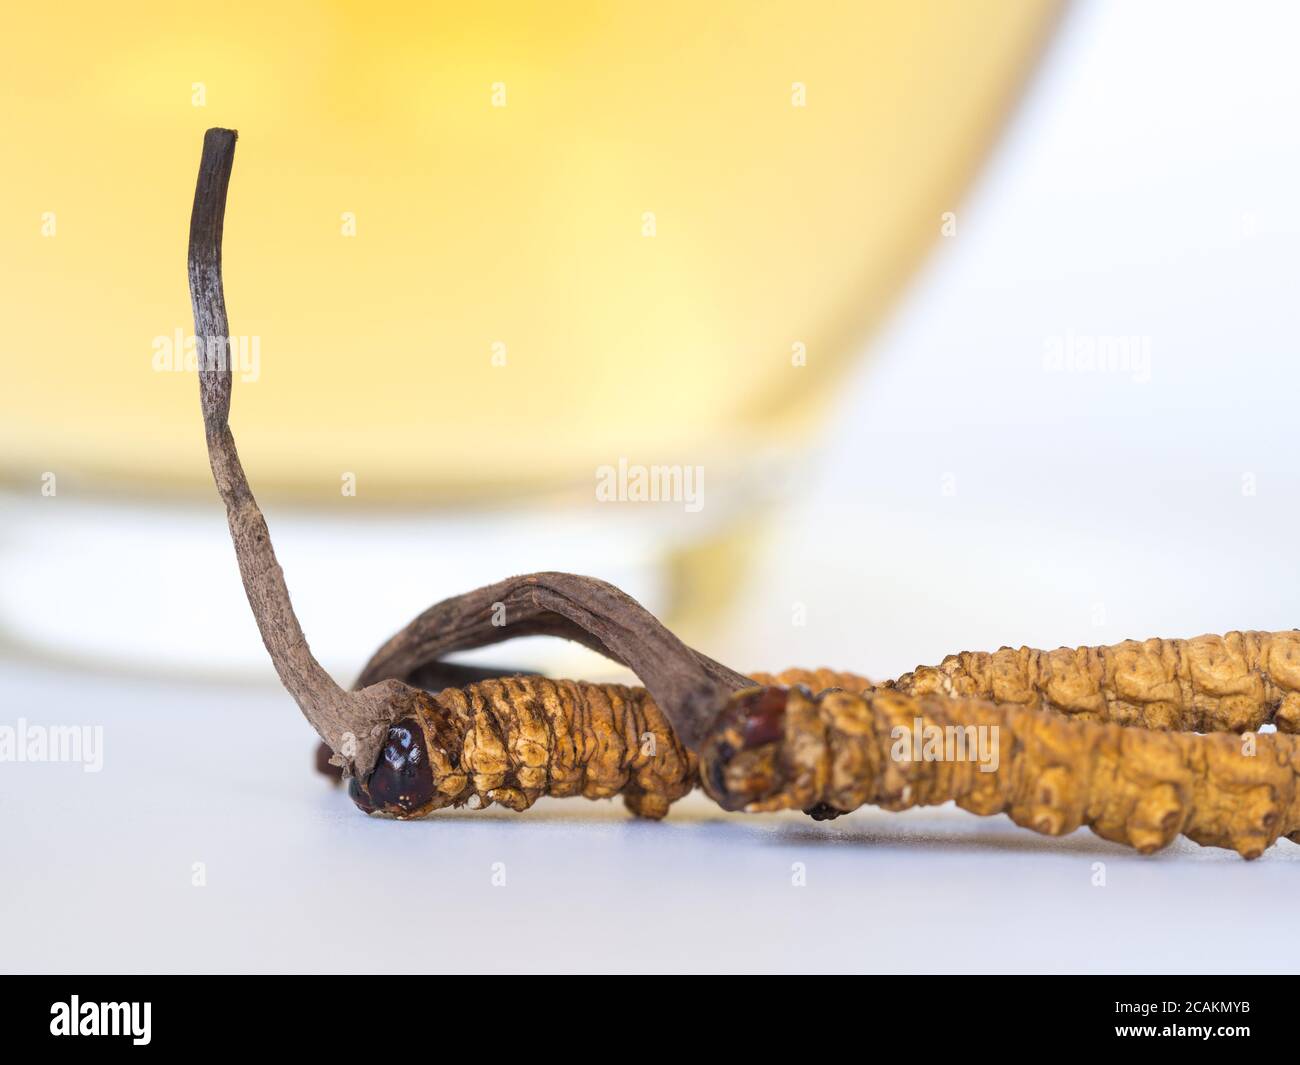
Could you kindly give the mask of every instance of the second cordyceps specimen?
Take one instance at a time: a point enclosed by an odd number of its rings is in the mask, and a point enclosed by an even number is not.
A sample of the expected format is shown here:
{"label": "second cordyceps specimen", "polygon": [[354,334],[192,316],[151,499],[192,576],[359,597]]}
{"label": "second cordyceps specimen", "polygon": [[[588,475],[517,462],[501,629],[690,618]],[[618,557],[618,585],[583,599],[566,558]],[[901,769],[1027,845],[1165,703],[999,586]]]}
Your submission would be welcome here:
{"label": "second cordyceps specimen", "polygon": [[[622,797],[635,814],[656,819],[698,784],[725,809],[752,812],[797,809],[823,820],[871,803],[893,810],[952,801],[977,815],[1004,812],[1026,828],[1057,836],[1085,825],[1103,837],[1152,853],[1180,835],[1255,858],[1282,836],[1300,839],[1300,712],[1300,632],[1243,633],[1044,652],[1027,649],[957,655],[878,687],[853,674],[812,671],[743,675],[687,647],[629,596],[599,580],[554,572],[515,578],[436,604],[383,645],[350,692],[334,682],[309,651],[228,425],[232,383],[221,267],[222,230],[237,134],[214,128],[205,135],[191,223],[189,273],[196,329],[207,355],[199,370],[201,403],[212,472],[226,509],[244,586],[264,642],[283,684],[323,741],[362,810],[405,819],[448,807],[525,809],[542,796]],[[576,640],[634,671],[645,688],[487,673],[443,661],[448,654],[520,636],[541,634]]]}

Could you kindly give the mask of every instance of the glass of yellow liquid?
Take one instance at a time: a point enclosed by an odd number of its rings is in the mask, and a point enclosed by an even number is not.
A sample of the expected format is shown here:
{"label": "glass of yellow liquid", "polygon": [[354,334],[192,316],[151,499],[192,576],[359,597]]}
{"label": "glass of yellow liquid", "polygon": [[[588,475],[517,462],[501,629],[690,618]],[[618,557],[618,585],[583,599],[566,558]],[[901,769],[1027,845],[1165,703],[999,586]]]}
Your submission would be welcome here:
{"label": "glass of yellow liquid", "polygon": [[[5,385],[0,392],[0,466],[7,519],[0,555],[0,629],[8,641],[51,653],[152,667],[263,668],[209,480],[188,340],[192,329],[183,261],[201,132],[217,124],[241,131],[227,214],[224,269],[236,357],[232,424],[317,650],[345,670],[413,612],[442,596],[528,568],[572,568],[614,579],[696,635],[727,597],[758,509],[780,492],[827,399],[956,204],[1040,52],[1059,6],[1051,0],[818,3],[373,3],[342,1],[293,4],[234,3],[207,17],[161,1],[12,11],[0,47],[0,80],[11,160],[0,174]],[[229,641],[195,641],[198,631],[228,632]]]}

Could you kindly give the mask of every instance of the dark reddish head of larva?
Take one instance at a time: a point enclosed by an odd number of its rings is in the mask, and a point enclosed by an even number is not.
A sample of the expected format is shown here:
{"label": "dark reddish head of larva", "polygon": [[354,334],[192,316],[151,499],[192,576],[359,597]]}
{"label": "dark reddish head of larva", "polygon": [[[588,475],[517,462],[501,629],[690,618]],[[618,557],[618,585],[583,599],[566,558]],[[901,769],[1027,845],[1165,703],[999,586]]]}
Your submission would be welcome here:
{"label": "dark reddish head of larva", "polygon": [[758,767],[748,753],[779,742],[784,737],[788,690],[782,687],[768,686],[739,693],[733,697],[718,719],[701,753],[701,765],[706,791],[726,809],[739,809],[760,796],[752,791],[756,785],[760,788],[766,783],[768,774],[761,772],[745,781],[734,794],[733,789],[739,782],[727,770],[743,756],[743,764]]}
{"label": "dark reddish head of larva", "polygon": [[[700,753],[702,783],[707,793],[725,809],[738,810],[776,795],[785,786],[782,742],[785,738],[790,689],[772,686],[743,691],[734,695],[711,731]],[[827,803],[817,803],[804,811],[816,820],[830,820],[845,812]],[[800,686],[800,694],[810,698],[812,694]]]}
{"label": "dark reddish head of larva", "polygon": [[741,729],[742,749],[749,749],[780,740],[784,737],[786,708],[788,701],[788,689],[780,687],[764,687],[741,695],[735,700],[732,710]]}
{"label": "dark reddish head of larva", "polygon": [[349,784],[349,794],[358,807],[368,813],[386,814],[397,817],[410,816],[428,805],[434,794],[433,772],[429,761],[424,731],[414,719],[406,718],[389,727],[386,742],[374,769],[363,785],[354,777]]}

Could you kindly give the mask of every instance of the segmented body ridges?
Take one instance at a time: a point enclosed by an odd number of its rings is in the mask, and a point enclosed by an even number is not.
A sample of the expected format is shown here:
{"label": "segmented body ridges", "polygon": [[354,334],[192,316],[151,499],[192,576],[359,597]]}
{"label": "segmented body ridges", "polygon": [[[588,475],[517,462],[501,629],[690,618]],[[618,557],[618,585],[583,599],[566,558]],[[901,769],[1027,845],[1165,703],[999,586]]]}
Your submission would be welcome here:
{"label": "segmented body ridges", "polygon": [[[1284,834],[1300,843],[1300,738],[1279,734],[1249,735],[1172,733],[1068,718],[1060,714],[973,699],[908,694],[888,688],[866,693],[831,691],[815,694],[796,688],[787,692],[778,736],[753,744],[753,719],[739,712],[745,695],[733,696],[734,711],[715,732],[701,753],[701,775],[707,792],[726,808],[758,812],[787,809],[849,811],[868,803],[896,810],[951,801],[978,815],[1006,812],[1015,823],[1049,835],[1062,835],[1086,824],[1098,835],[1151,853],[1183,834],[1201,844],[1230,848],[1254,858]],[[914,745],[900,758],[901,736],[944,735],[945,726],[962,730],[968,757],[926,759]],[[982,728],[990,757],[984,762],[969,754],[979,737]]]}
{"label": "segmented body ridges", "polygon": [[[663,818],[672,802],[689,793],[699,780],[696,756],[681,744],[664,715],[644,688],[551,679],[537,676],[513,676],[448,689],[417,701],[417,716],[427,738],[438,807],[449,805],[480,807],[496,803],[521,812],[543,796],[598,799],[621,795],[629,809],[640,817]],[[792,670],[779,674],[754,676],[761,683],[864,687],[865,678],[824,670]]]}
{"label": "segmented body ridges", "polygon": [[1082,720],[1105,721],[1154,729],[1205,732],[1247,732],[1271,723],[1281,732],[1300,733],[1300,630],[1275,632],[1237,631],[1188,639],[1131,640],[1110,646],[1067,648],[1045,651],[1025,647],[950,655],[937,666],[920,667],[889,685],[906,694],[969,697],[1057,711]]}

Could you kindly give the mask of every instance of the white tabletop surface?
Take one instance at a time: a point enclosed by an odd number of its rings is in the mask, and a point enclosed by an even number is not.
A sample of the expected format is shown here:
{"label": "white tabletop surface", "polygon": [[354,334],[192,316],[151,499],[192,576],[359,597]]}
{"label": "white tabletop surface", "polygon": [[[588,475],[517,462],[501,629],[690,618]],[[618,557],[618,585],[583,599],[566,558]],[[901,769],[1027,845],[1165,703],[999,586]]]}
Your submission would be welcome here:
{"label": "white tabletop surface", "polygon": [[[825,439],[774,525],[759,571],[725,633],[706,649],[742,668],[829,664],[885,678],[958,649],[1093,643],[1300,624],[1296,544],[1300,499],[1295,403],[1300,391],[1300,301],[1295,300],[1300,79],[1286,6],[1155,4],[1079,5],[980,185],[959,209],[959,235],[939,247],[865,366],[841,396]],[[85,670],[12,653],[0,660],[2,720],[104,726],[104,767],[96,774],[75,765],[0,764],[0,971],[341,970],[381,973],[585,970],[944,971],[1295,971],[1300,922],[1294,902],[1300,847],[1283,841],[1254,863],[1185,842],[1145,859],[1082,831],[1055,841],[949,807],[898,814],[867,810],[821,825],[800,816],[726,816],[695,796],[658,824],[634,823],[616,803],[548,802],[521,816],[488,810],[404,824],[367,819],[310,769],[313,738],[265,665],[248,683],[149,678],[136,671]],[[1147,373],[1051,372],[1043,361],[1047,338],[1072,334],[1145,336],[1151,345]],[[375,623],[340,551],[346,610],[322,596],[301,603],[308,634],[344,630],[357,657],[324,656],[345,678],[403,614]],[[248,616],[221,625],[218,637],[257,659],[256,634]],[[291,527],[279,546],[292,588],[298,551]],[[68,610],[77,610],[77,589],[60,589]]]}
{"label": "white tabletop surface", "polygon": [[[6,921],[0,964],[5,971],[242,971],[471,972],[754,970],[769,971],[1294,971],[1299,920],[1292,905],[1300,848],[1285,841],[1254,863],[1186,842],[1146,860],[1083,832],[1056,841],[1024,832],[1002,817],[979,819],[951,808],[896,814],[865,810],[822,825],[801,816],[726,816],[694,796],[660,824],[635,822],[615,802],[545,801],[527,813],[465,812],[408,824],[370,819],[308,768],[312,743],[288,700],[277,692],[109,679],[10,666],[5,688],[38,718],[70,703],[105,723],[105,767],[96,775],[72,765],[13,765],[0,774],[5,856],[0,902]],[[235,734],[257,738],[236,756],[218,757],[219,744]],[[194,886],[195,862],[203,863],[205,886]],[[798,862],[807,885],[795,887]]]}

